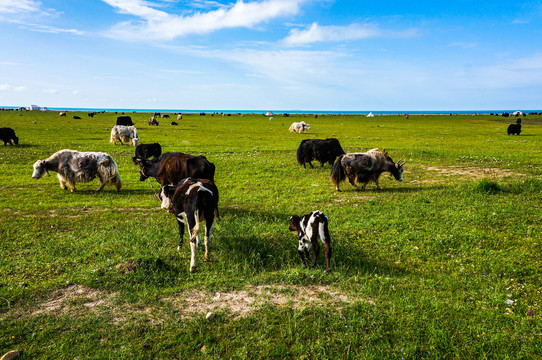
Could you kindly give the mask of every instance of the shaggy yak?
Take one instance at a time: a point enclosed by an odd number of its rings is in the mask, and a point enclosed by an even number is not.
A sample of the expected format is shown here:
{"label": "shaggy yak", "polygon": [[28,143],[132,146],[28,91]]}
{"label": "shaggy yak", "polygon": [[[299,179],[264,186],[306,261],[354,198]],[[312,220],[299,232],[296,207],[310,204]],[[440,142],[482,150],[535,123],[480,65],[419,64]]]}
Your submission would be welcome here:
{"label": "shaggy yak", "polygon": [[106,184],[110,184],[115,185],[117,191],[120,191],[122,183],[118,172],[116,163],[111,156],[105,153],[97,152],[80,152],[72,150],[61,150],[44,160],[38,160],[33,166],[34,169],[32,177],[36,179],[40,179],[51,171],[57,172],[57,176],[60,182],[60,187],[66,190],[68,186],[73,193],[76,190],[75,183],[80,182],[89,182],[98,177],[101,184],[97,191],[101,191]]}
{"label": "shaggy yak", "polygon": [[384,172],[390,172],[398,181],[402,181],[403,169],[404,162],[399,161],[395,162],[390,158],[385,150],[379,149],[372,149],[364,153],[348,153],[340,156],[334,164],[331,171],[331,182],[336,185],[336,190],[340,192],[339,185],[347,176],[349,181],[355,188],[359,190],[356,184],[363,183],[361,188],[363,191],[370,180],[374,181],[378,190],[382,188],[378,184],[379,176]]}

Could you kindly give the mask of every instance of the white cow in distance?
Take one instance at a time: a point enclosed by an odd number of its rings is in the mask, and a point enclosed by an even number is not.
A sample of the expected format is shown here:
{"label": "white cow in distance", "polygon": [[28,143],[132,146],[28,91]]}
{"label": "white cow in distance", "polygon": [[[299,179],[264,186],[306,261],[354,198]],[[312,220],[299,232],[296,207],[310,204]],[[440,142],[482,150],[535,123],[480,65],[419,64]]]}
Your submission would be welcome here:
{"label": "white cow in distance", "polygon": [[129,126],[117,125],[112,128],[110,142],[114,144],[118,141],[122,144],[124,143],[128,143],[133,146],[137,146],[139,141],[136,128],[133,126]]}
{"label": "white cow in distance", "polygon": [[299,122],[296,122],[292,123],[289,129],[290,132],[305,133],[306,133],[306,129],[310,129],[311,128],[309,124],[307,124],[303,121]]}

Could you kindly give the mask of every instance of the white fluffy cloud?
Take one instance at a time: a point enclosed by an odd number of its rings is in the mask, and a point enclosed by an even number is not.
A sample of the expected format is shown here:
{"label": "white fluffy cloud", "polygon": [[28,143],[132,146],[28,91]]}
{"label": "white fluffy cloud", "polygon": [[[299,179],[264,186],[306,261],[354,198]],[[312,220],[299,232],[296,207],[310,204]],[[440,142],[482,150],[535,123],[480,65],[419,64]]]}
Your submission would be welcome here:
{"label": "white fluffy cloud", "polygon": [[204,12],[196,12],[186,16],[172,14],[153,8],[148,2],[141,0],[102,0],[122,13],[137,16],[140,20],[119,23],[112,28],[108,35],[117,38],[132,40],[168,40],[190,34],[206,34],[220,29],[245,27],[250,28],[269,20],[280,16],[293,15],[299,13],[299,6],[304,0],[267,0],[256,2],[245,2],[241,0],[230,6],[223,6],[215,10]]}
{"label": "white fluffy cloud", "polygon": [[355,40],[378,37],[413,37],[419,32],[415,29],[409,29],[398,32],[387,30],[383,30],[375,25],[369,24],[362,24],[354,23],[347,26],[322,26],[315,22],[309,28],[302,30],[296,29],[292,29],[287,37],[282,41],[285,45],[292,46],[296,46],[322,42],[335,42]]}
{"label": "white fluffy cloud", "polygon": [[3,13],[11,14],[25,12],[29,12],[38,11],[40,3],[35,1],[29,0],[0,0],[0,14]]}

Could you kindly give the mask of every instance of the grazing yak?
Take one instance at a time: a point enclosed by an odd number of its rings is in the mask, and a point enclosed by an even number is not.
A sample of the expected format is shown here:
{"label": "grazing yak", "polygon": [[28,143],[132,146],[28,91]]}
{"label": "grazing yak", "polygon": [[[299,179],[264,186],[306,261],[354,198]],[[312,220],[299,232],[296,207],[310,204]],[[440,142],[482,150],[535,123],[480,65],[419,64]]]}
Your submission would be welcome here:
{"label": "grazing yak", "polygon": [[39,179],[50,171],[56,172],[62,189],[69,187],[72,192],[76,191],[75,184],[78,182],[89,182],[98,177],[101,184],[97,191],[101,191],[105,185],[110,184],[115,185],[117,191],[120,191],[122,183],[117,169],[117,165],[110,155],[100,152],[80,152],[66,149],[57,152],[45,160],[38,160],[33,166],[34,169],[32,178]]}
{"label": "grazing yak", "polygon": [[331,240],[328,228],[328,219],[323,212],[317,210],[301,217],[296,215],[290,217],[289,228],[290,231],[296,231],[299,239],[298,252],[305,267],[308,267],[309,255],[309,251],[312,246],[313,254],[312,266],[316,266],[316,261],[319,254],[320,248],[318,241],[318,237],[323,242],[324,246],[326,261],[326,271],[330,272],[331,247],[330,242]]}
{"label": "grazing yak", "polygon": [[375,182],[377,189],[381,189],[378,183],[380,175],[384,172],[390,172],[398,181],[402,181],[403,169],[404,162],[399,161],[395,162],[390,158],[385,150],[379,149],[372,149],[364,153],[349,153],[339,156],[332,168],[331,173],[331,182],[336,185],[336,190],[340,192],[339,183],[347,177],[349,181],[355,188],[359,190],[356,184],[363,183],[361,189],[364,189],[370,180]]}
{"label": "grazing yak", "polygon": [[511,124],[508,126],[507,133],[508,135],[512,134],[513,135],[517,135],[519,136],[521,132],[521,124],[519,123],[515,124]]}
{"label": "grazing yak", "polygon": [[73,119],[81,119],[81,117],[76,115],[72,116]]}
{"label": "grazing yak", "polygon": [[306,133],[306,129],[310,129],[311,127],[303,121],[299,122],[295,122],[290,125],[289,130],[291,132],[303,133],[301,132]]}
{"label": "grazing yak", "polygon": [[149,159],[150,157],[159,158],[162,153],[162,149],[160,143],[154,143],[150,144],[138,144],[135,150],[135,155],[132,159],[135,165],[140,163],[142,159]]}
{"label": "grazing yak", "polygon": [[177,220],[180,238],[178,249],[181,247],[184,233],[184,223],[188,228],[189,238],[191,250],[190,272],[196,271],[196,261],[195,254],[196,248],[200,241],[199,234],[200,221],[205,220],[205,234],[204,238],[205,252],[204,261],[207,261],[209,257],[209,244],[211,236],[211,232],[215,216],[219,219],[218,207],[219,195],[217,187],[212,181],[205,179],[186,178],[182,180],[175,185],[168,185],[162,186],[160,197],[162,202],[161,207],[168,210],[174,215]]}
{"label": "grazing yak", "polygon": [[155,117],[156,116],[153,116],[149,119],[148,124],[152,126],[153,125],[154,125],[158,126],[159,124]]}
{"label": "grazing yak", "polygon": [[118,116],[116,121],[116,125],[129,126],[134,126],[134,124],[130,116]]}
{"label": "grazing yak", "polygon": [[342,148],[337,138],[328,138],[326,139],[306,139],[301,142],[297,150],[297,159],[298,163],[306,168],[306,163],[309,163],[310,167],[313,168],[311,161],[316,160],[320,162],[322,167],[327,162],[332,166],[338,156],[345,153]]}
{"label": "grazing yak", "polygon": [[516,124],[510,124],[507,130],[507,134],[510,135],[510,134],[514,134],[519,136],[521,132],[521,118],[519,118],[516,120]]}
{"label": "grazing yak", "polygon": [[14,145],[18,145],[19,139],[16,135],[14,130],[11,128],[7,127],[4,127],[0,128],[0,139],[4,142],[4,146],[6,146],[8,142],[11,145],[16,144]]}
{"label": "grazing yak", "polygon": [[118,141],[123,145],[123,143],[128,143],[133,146],[137,146],[139,141],[137,133],[137,129],[133,126],[127,126],[117,125],[112,128],[111,133],[110,142],[114,144]]}
{"label": "grazing yak", "polygon": [[66,117],[66,115],[67,117],[66,112],[59,112],[59,117]]}
{"label": "grazing yak", "polygon": [[167,185],[176,184],[181,180],[189,177],[203,179],[208,179],[214,182],[215,165],[207,160],[205,156],[196,156],[188,154],[173,152],[168,152],[157,158],[149,160],[143,159],[139,162],[140,168],[140,181],[143,181],[150,177],[154,177],[162,185]]}

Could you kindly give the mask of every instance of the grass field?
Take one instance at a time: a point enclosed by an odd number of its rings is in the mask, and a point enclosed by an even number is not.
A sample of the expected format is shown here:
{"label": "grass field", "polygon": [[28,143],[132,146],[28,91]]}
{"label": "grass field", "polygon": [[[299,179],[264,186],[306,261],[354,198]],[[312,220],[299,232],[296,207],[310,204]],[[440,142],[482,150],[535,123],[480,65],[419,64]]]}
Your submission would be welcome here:
{"label": "grass field", "polygon": [[[515,120],[494,116],[376,116],[275,116],[273,121],[261,115],[232,116],[185,114],[179,126],[171,126],[163,119],[157,128],[146,125],[150,114],[131,114],[143,143],[159,142],[164,150],[204,155],[217,167],[215,179],[220,192],[220,221],[213,229],[210,262],[203,262],[202,248],[198,252],[198,273],[189,273],[190,250],[187,243],[177,252],[178,234],[175,218],[160,208],[148,181],[142,183],[131,159],[134,147],[109,144],[109,135],[117,115],[108,112],[89,119],[85,113],[68,112],[68,118],[59,118],[57,112],[0,111],[0,126],[14,128],[20,140],[19,146],[0,146],[0,355],[11,350],[23,350],[22,359],[185,359],[190,358],[285,359],[542,359],[542,116],[525,116],[521,136],[506,136],[506,127]],[[385,147],[394,160],[406,159],[403,183],[383,175],[379,192],[372,183],[359,193],[346,181],[337,193],[329,180],[330,166],[303,169],[296,163],[295,152],[302,138],[337,137],[347,153]],[[107,152],[116,160],[124,188],[118,194],[112,186],[97,194],[98,181],[79,185],[75,194],[61,189],[55,175],[38,180],[31,178],[33,163],[63,149]],[[297,236],[288,231],[288,217],[320,209],[329,217],[333,251],[331,272],[326,274],[323,253],[316,269],[304,269],[296,252]],[[290,134],[289,123],[302,120],[312,125],[307,134]],[[208,311],[217,315],[206,320]]]}

